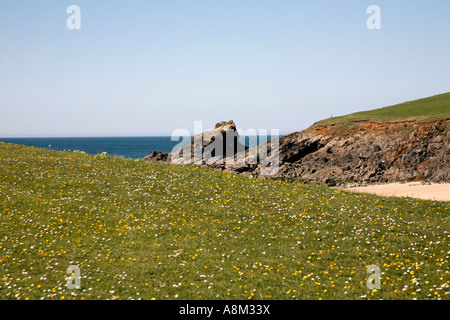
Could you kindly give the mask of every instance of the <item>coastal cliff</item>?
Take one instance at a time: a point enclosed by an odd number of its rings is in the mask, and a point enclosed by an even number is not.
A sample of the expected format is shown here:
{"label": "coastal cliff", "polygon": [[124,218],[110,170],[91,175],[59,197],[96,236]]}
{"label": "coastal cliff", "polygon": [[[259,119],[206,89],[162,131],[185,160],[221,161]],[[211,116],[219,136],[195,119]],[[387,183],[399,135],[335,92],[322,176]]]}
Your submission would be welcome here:
{"label": "coastal cliff", "polygon": [[[425,181],[436,182],[450,182],[450,119],[422,123],[414,121],[407,121],[379,123],[370,121],[355,121],[351,123],[324,125],[316,124],[305,130],[282,136],[279,140],[279,168],[275,174],[264,177],[273,178],[297,178],[316,181],[332,185],[344,183]],[[232,172],[260,177],[261,169],[264,165],[258,160],[256,164],[252,164],[249,159],[253,154],[254,148],[266,147],[270,151],[271,146],[269,141],[259,146],[245,150],[245,164],[229,164],[213,162],[209,164],[202,161],[199,165],[212,167]],[[225,140],[225,132],[232,130],[238,138],[234,121],[218,123],[215,129],[223,133],[221,137]],[[154,152],[143,159],[167,162],[171,162],[171,154],[165,154]],[[202,151],[215,140],[211,138],[215,132],[206,132],[202,135],[210,139],[203,139]],[[224,131],[224,123],[228,123]]]}
{"label": "coastal cliff", "polygon": [[423,123],[412,121],[407,121],[387,123],[377,123],[369,121],[356,121],[349,124],[315,125],[303,131],[289,134],[280,138],[280,168],[275,177],[290,178],[298,177],[303,179],[319,181],[331,185],[350,182],[362,183],[415,181],[446,182],[450,181],[450,119]]}
{"label": "coastal cliff", "polygon": [[[420,181],[431,182],[450,182],[450,92],[439,95],[372,110],[353,113],[348,115],[323,120],[302,131],[287,134],[275,141],[270,140],[252,148],[243,147],[238,141],[239,136],[234,121],[217,123],[214,129],[196,136],[183,150],[187,152],[197,149],[197,159],[190,157],[186,159],[196,161],[180,161],[179,151],[168,154],[153,152],[145,160],[176,163],[189,163],[216,168],[245,175],[278,179],[287,179],[298,178],[332,185]],[[213,150],[227,150],[226,159],[235,161],[207,161],[217,159],[217,154],[210,153]],[[200,138],[200,144],[195,148],[195,138]],[[221,151],[219,158],[225,156]],[[267,170],[270,165],[272,170]]]}

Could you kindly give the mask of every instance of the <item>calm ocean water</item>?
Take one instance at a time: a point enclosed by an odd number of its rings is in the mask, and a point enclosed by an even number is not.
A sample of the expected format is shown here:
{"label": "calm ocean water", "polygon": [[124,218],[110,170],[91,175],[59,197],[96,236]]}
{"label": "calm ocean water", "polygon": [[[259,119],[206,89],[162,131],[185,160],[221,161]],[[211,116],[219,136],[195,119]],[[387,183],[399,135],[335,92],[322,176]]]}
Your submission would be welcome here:
{"label": "calm ocean water", "polygon": [[[74,137],[66,138],[0,138],[0,141],[11,143],[50,149],[63,151],[68,150],[74,151],[75,150],[83,151],[90,154],[97,154],[105,152],[111,155],[122,156],[135,159],[144,157],[153,151],[157,151],[167,153],[172,151],[179,141],[171,141],[171,136],[154,136],[150,137],[82,137],[78,138]],[[245,139],[241,137],[241,142],[251,146],[255,144],[250,142],[252,139]]]}

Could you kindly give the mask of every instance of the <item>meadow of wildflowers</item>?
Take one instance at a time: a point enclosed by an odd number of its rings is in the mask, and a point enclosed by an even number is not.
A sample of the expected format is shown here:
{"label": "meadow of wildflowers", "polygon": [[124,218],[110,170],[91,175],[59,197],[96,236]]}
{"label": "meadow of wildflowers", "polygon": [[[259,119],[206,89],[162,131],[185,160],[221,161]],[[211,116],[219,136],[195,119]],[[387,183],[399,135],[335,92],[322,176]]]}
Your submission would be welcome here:
{"label": "meadow of wildflowers", "polygon": [[[346,192],[319,185],[251,178],[198,167],[163,164],[99,155],[94,156],[79,152],[61,152],[0,143],[0,299],[450,299],[450,203],[406,198],[392,198]],[[67,268],[71,265],[79,266],[81,274],[81,289],[67,288]],[[380,289],[369,290],[366,283],[369,265],[377,265],[381,272]]]}

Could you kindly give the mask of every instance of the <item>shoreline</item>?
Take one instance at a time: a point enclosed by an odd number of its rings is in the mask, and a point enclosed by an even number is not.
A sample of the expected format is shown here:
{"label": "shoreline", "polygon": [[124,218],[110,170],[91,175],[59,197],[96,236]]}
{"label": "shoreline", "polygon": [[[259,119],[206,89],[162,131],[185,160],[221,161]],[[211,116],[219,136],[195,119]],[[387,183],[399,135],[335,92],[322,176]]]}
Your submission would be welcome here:
{"label": "shoreline", "polygon": [[369,193],[383,196],[406,197],[411,197],[425,200],[442,201],[450,202],[450,183],[433,183],[415,182],[399,183],[395,183],[377,184],[364,186],[344,187],[340,189],[347,191]]}

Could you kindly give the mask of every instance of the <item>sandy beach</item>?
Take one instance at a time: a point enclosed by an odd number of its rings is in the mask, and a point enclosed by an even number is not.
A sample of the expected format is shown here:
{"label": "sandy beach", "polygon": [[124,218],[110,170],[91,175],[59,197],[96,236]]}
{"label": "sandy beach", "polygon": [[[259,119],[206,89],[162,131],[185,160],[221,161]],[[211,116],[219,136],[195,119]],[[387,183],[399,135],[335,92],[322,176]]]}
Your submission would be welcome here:
{"label": "sandy beach", "polygon": [[446,183],[424,184],[420,182],[414,182],[412,183],[396,183],[373,185],[366,186],[345,188],[345,190],[359,192],[366,192],[384,196],[412,197],[426,200],[445,201],[450,201],[450,183]]}

